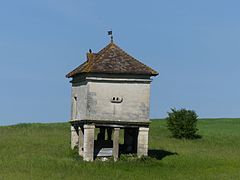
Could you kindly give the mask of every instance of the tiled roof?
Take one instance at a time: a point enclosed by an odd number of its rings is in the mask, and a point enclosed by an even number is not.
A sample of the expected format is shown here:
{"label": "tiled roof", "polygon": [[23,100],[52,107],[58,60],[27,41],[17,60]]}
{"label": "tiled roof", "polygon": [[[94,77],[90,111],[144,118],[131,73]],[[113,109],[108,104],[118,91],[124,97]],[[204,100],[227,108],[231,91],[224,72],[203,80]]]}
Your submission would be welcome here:
{"label": "tiled roof", "polygon": [[157,72],[151,68],[140,62],[128,54],[120,48],[115,44],[111,42],[111,43],[97,53],[88,53],[88,60],[72,71],[65,76],[69,78],[82,73],[98,73],[117,74],[133,74],[144,75],[157,76],[159,72]]}

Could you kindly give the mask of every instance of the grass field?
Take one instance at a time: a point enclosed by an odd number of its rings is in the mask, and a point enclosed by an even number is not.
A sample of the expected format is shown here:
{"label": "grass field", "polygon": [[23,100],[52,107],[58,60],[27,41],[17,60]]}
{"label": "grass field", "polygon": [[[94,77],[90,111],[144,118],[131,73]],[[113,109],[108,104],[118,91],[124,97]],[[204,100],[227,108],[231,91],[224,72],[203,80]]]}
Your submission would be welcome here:
{"label": "grass field", "polygon": [[65,123],[47,124],[23,124],[11,126],[0,127],[0,179],[16,179],[20,180],[25,179],[240,179],[240,119],[207,119],[198,121],[199,135],[203,135],[201,139],[193,140],[178,140],[171,138],[169,133],[166,128],[166,121],[152,121],[150,129],[149,150],[150,157],[139,160],[123,157],[117,162],[105,162],[97,161],[90,163],[83,162],[74,152],[70,150],[69,137],[69,124]]}

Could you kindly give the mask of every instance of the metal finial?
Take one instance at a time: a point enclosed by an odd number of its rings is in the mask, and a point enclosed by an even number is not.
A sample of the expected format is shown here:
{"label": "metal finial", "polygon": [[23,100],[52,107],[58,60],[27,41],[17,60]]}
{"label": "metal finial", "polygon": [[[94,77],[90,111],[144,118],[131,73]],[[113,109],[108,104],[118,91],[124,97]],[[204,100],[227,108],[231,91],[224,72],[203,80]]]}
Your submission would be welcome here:
{"label": "metal finial", "polygon": [[110,31],[108,31],[108,35],[112,36],[111,37],[111,43],[113,43],[113,37],[112,30]]}
{"label": "metal finial", "polygon": [[113,35],[111,35],[111,43],[113,43]]}

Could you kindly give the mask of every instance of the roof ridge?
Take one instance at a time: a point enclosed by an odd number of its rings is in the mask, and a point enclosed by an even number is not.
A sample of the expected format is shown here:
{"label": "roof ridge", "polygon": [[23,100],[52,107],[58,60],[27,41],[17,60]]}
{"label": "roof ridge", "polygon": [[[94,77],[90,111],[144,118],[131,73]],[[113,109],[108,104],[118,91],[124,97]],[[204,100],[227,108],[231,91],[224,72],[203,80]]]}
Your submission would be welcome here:
{"label": "roof ridge", "polygon": [[98,58],[98,56],[103,54],[111,45],[114,45],[114,43],[110,43],[98,52],[95,54],[97,54],[96,58]]}

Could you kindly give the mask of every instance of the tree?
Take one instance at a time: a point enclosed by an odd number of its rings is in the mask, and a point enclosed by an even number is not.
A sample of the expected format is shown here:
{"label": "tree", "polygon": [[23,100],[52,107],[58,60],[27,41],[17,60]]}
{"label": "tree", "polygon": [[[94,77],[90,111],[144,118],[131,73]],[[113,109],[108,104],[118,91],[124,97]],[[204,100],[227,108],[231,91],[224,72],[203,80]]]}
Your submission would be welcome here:
{"label": "tree", "polygon": [[197,125],[198,117],[194,110],[190,110],[182,109],[178,110],[174,109],[171,109],[172,112],[168,112],[168,117],[166,118],[167,122],[167,126],[170,131],[171,132],[173,137],[181,139],[181,138],[192,139],[199,137],[196,133],[198,132]]}

